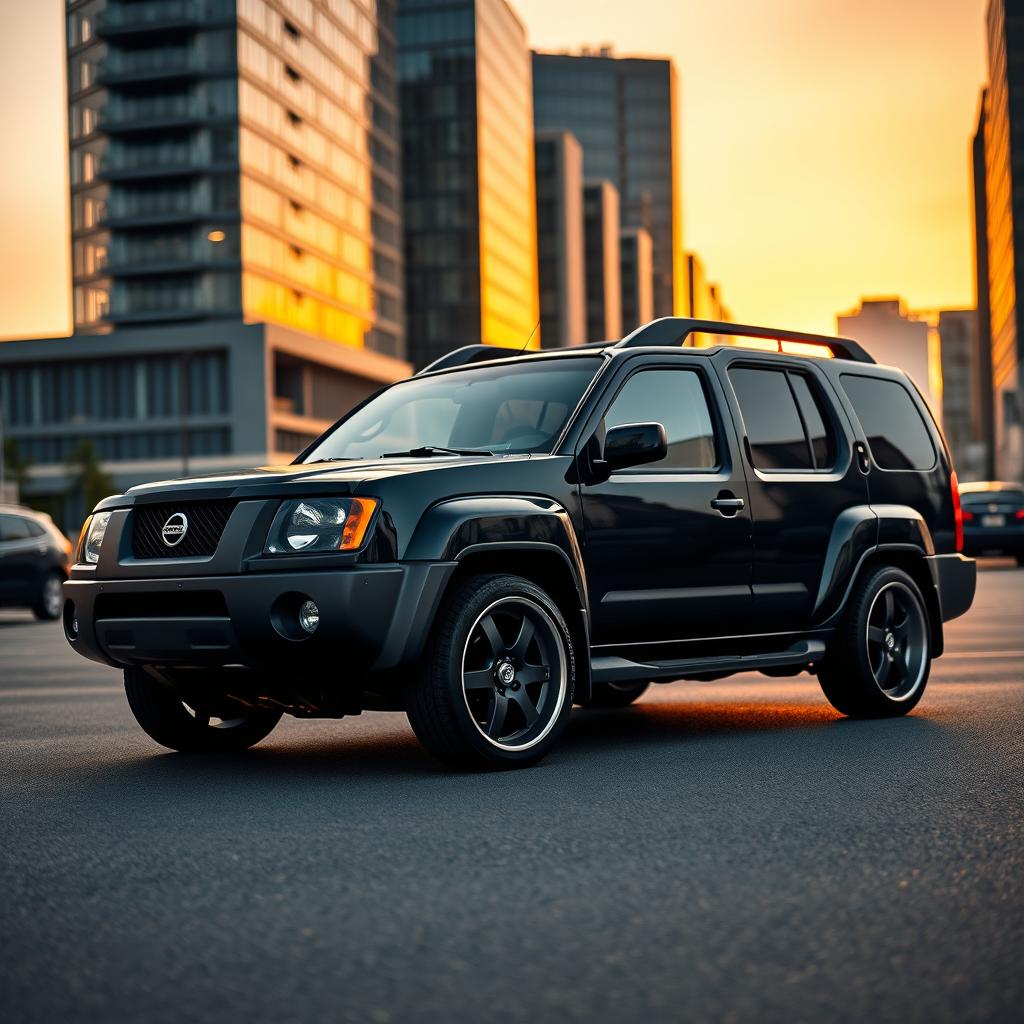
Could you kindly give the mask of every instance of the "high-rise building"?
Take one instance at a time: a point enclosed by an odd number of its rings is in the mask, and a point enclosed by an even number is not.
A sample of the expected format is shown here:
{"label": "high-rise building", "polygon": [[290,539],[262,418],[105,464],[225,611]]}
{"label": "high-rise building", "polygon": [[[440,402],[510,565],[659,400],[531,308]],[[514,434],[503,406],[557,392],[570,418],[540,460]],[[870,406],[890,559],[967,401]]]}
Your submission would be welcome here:
{"label": "high-rise building", "polygon": [[935,363],[933,347],[930,343],[930,326],[927,320],[907,313],[901,300],[896,297],[862,299],[858,310],[837,317],[838,333],[861,342],[877,362],[898,367],[911,377],[937,418],[941,418],[941,370]]}
{"label": "high-rise building", "polygon": [[643,228],[625,228],[620,233],[621,275],[621,308],[622,334],[627,334],[653,319],[653,290],[652,245],[650,234]]}
{"label": "high-rise building", "polygon": [[977,316],[975,309],[940,310],[937,322],[941,363],[942,390],[941,394],[943,431],[952,453],[955,467],[961,479],[968,480],[987,476],[985,461],[985,446],[975,438],[972,417],[975,393],[974,372],[974,352],[976,345]]}
{"label": "high-rise building", "polygon": [[72,271],[72,310],[74,330],[80,333],[106,332],[111,329],[107,316],[109,309],[111,282],[107,269],[110,245],[110,231],[106,225],[109,186],[100,174],[109,139],[99,125],[108,94],[100,81],[100,69],[108,47],[97,32],[99,17],[108,0],[70,0],[67,4],[67,79]]}
{"label": "high-rise building", "polygon": [[1024,151],[1024,4],[1019,0],[990,0],[987,17],[989,80],[983,127],[985,165],[987,268],[992,370],[996,473],[1007,479],[1024,479],[1024,401],[1022,397],[1022,364],[1024,360],[1024,305],[1018,302],[1018,294],[1024,294],[1024,259],[1017,258],[1024,240],[1024,186],[1020,169]]}
{"label": "high-rise building", "polygon": [[583,190],[587,342],[613,340],[622,337],[620,220],[618,191],[609,181],[587,182]]}
{"label": "high-rise building", "polygon": [[571,133],[557,131],[537,134],[535,141],[538,271],[542,346],[546,348],[563,347],[581,344],[586,340],[585,275],[584,260],[582,150]]}
{"label": "high-rise building", "polygon": [[504,0],[398,0],[399,81],[401,90],[408,340],[410,356],[420,366],[456,346],[473,343],[537,347],[540,343],[531,68],[524,27]]}
{"label": "high-rise building", "polygon": [[[378,11],[353,0],[204,0],[203,4],[144,0],[73,0],[68,4],[71,160],[76,329],[227,318],[281,324],[348,345],[399,356],[403,353],[397,100],[391,15],[384,4]],[[94,275],[105,254],[104,277]]]}
{"label": "high-rise building", "polygon": [[156,478],[290,459],[341,414],[380,385],[405,376],[402,297],[399,146],[393,3],[357,0],[67,0],[67,56],[75,333],[70,338],[15,341],[0,344],[0,400],[7,434],[33,464],[25,496],[72,529],[85,511],[68,458],[88,441],[117,488]]}
{"label": "high-rise building", "polygon": [[589,180],[610,180],[621,196],[621,226],[646,228],[652,238],[654,316],[687,315],[685,262],[682,239],[682,211],[676,78],[672,62],[666,59],[614,58],[607,49],[598,54],[573,55],[545,53],[533,54],[534,119],[538,130],[568,130],[578,138],[584,153],[584,177]]}
{"label": "high-rise building", "polygon": [[983,89],[980,96],[977,124],[971,147],[973,210],[974,275],[976,316],[975,342],[972,355],[972,379],[974,390],[971,403],[971,431],[973,443],[982,446],[983,456],[982,476],[990,479],[996,477],[993,407],[993,388],[987,228],[987,191],[985,141],[987,90]]}

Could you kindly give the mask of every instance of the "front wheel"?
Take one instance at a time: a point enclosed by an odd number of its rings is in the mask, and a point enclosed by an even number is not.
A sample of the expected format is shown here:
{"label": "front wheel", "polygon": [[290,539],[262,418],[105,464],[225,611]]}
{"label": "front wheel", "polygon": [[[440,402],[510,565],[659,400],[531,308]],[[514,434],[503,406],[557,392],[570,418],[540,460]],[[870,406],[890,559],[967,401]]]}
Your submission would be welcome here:
{"label": "front wheel", "polygon": [[192,753],[226,753],[242,751],[264,739],[273,729],[281,718],[281,712],[259,708],[250,708],[225,696],[211,694],[195,706],[186,703],[172,686],[139,667],[131,667],[124,670],[125,689],[129,705],[139,725],[157,743],[176,751]]}
{"label": "front wheel", "polygon": [[564,728],[571,708],[575,669],[572,638],[558,607],[542,589],[522,577],[490,575],[470,578],[459,586],[441,609],[420,672],[408,695],[407,713],[414,732],[424,747],[438,758],[456,767],[482,769],[521,767],[537,762],[548,752]]}
{"label": "front wheel", "polygon": [[850,597],[847,609],[818,671],[818,678],[825,696],[838,711],[850,717],[880,717],[904,715],[915,707],[924,693],[931,666],[931,641],[929,620],[924,600],[916,583],[907,573],[893,567],[883,567],[874,570],[858,583]]}

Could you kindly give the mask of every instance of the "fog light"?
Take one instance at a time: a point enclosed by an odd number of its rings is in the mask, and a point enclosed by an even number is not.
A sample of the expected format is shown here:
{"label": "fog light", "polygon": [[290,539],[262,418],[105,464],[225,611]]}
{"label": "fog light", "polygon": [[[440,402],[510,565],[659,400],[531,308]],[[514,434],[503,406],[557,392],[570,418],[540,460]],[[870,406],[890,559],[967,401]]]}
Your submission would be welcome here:
{"label": "fog light", "polygon": [[68,640],[73,642],[78,639],[79,631],[79,625],[76,606],[73,601],[67,599],[63,611],[63,620],[65,633]]}
{"label": "fog light", "polygon": [[318,607],[312,600],[307,600],[300,606],[298,618],[300,626],[306,633],[310,634],[314,633],[318,626],[320,619],[320,615]]}

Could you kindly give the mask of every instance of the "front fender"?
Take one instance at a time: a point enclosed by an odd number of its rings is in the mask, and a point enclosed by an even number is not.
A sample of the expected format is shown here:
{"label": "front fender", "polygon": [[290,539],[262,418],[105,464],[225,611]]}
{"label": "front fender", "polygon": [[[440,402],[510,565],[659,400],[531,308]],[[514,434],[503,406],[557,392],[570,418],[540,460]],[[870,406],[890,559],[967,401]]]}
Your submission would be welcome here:
{"label": "front fender", "polygon": [[562,506],[548,498],[516,495],[447,498],[428,509],[416,529],[402,560],[427,561],[458,561],[470,552],[499,548],[544,547],[556,549],[566,561],[573,574],[581,600],[586,608],[586,579],[581,552],[569,515]]}

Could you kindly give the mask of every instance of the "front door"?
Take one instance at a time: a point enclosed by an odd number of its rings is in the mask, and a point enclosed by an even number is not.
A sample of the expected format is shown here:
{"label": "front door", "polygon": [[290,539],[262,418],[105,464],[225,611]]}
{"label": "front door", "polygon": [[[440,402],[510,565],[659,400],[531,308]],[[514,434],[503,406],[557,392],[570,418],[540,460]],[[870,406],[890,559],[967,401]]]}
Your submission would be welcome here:
{"label": "front door", "polygon": [[648,643],[747,632],[751,597],[751,529],[746,486],[731,422],[721,415],[723,392],[706,358],[678,356],[639,361],[624,369],[609,390],[610,398],[584,438],[599,446],[607,428],[629,423],[658,421],[666,428],[668,455],[657,463],[616,471],[604,482],[581,485],[581,494],[585,533],[585,559],[591,602],[593,644]]}

